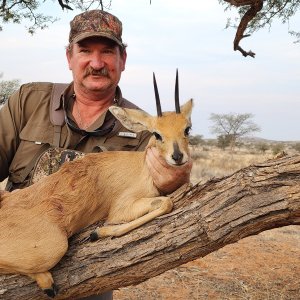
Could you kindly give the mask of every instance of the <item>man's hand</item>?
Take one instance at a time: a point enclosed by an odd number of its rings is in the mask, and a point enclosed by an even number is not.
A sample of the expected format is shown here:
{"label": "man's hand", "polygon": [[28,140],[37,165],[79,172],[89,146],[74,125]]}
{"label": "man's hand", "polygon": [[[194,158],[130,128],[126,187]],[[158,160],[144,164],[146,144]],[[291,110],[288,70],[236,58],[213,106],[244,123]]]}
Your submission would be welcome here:
{"label": "man's hand", "polygon": [[192,161],[190,160],[183,165],[179,166],[170,166],[160,155],[156,148],[152,147],[147,149],[146,160],[147,165],[149,169],[151,175],[155,184],[162,194],[167,194],[171,193],[177,189],[184,184],[189,182],[190,178],[190,174],[192,166]]}

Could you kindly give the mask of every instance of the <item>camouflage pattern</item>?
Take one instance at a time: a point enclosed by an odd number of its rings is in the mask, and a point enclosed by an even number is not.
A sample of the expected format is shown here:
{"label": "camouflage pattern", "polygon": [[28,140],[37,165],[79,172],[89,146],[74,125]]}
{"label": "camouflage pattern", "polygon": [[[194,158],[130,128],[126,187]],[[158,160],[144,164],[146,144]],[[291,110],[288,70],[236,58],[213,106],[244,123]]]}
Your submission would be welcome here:
{"label": "camouflage pattern", "polygon": [[80,14],[74,17],[74,19],[70,22],[70,26],[69,43],[76,43],[88,37],[97,36],[105,37],[110,39],[114,41],[122,47],[124,47],[122,40],[122,23],[118,18],[111,14],[107,12],[100,10],[91,10]]}
{"label": "camouflage pattern", "polygon": [[56,172],[64,162],[71,161],[85,156],[86,155],[82,152],[66,149],[61,149],[52,147],[47,150],[40,156],[36,162],[30,184],[36,183],[37,182],[44,177]]}

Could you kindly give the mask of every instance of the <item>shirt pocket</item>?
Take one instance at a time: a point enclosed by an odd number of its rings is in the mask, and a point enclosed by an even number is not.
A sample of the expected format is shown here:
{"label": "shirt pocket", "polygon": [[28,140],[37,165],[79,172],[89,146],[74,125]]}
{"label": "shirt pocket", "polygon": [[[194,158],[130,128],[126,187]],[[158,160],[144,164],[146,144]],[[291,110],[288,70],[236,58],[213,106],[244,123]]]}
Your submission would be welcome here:
{"label": "shirt pocket", "polygon": [[118,136],[114,136],[110,138],[106,139],[106,140],[104,143],[104,147],[109,151],[136,151],[138,147],[140,140],[139,136],[138,134],[135,138],[131,137]]}
{"label": "shirt pocket", "polygon": [[20,141],[19,146],[16,152],[12,161],[9,169],[10,179],[14,182],[18,183],[24,181],[28,174],[23,173],[28,167],[30,165],[34,166],[35,160],[39,155],[41,151],[42,147],[45,148],[45,143],[51,145],[53,140],[53,127],[41,126],[25,126],[22,130],[19,135]]}

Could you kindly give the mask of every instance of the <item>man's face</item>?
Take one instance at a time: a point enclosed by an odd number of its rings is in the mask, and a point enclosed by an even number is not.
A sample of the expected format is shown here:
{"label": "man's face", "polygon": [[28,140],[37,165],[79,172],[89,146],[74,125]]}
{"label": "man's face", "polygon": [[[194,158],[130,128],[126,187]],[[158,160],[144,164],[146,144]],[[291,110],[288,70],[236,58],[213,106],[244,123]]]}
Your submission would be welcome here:
{"label": "man's face", "polygon": [[67,57],[70,71],[72,71],[75,89],[82,89],[85,93],[92,92],[99,92],[102,94],[114,92],[117,85],[120,79],[122,71],[125,69],[126,57],[126,51],[121,52],[117,44],[108,39],[96,37],[88,38],[73,45],[73,47],[69,52],[67,49]]}

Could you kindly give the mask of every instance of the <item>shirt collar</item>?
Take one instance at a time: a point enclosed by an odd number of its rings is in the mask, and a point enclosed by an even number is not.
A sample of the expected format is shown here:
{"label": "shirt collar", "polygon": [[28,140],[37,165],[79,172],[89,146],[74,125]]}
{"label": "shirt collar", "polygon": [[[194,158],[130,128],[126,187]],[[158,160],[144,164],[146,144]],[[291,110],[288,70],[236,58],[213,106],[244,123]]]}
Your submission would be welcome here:
{"label": "shirt collar", "polygon": [[[68,119],[72,120],[73,121],[73,125],[77,126],[72,114],[72,109],[74,102],[74,88],[73,81],[65,90],[62,95],[60,101],[59,106],[56,108],[59,109],[63,108],[64,112]],[[84,131],[82,132],[90,133],[88,132],[92,133],[95,131],[103,128],[105,130],[109,128],[113,128],[115,124],[116,120],[114,116],[107,110],[107,111],[102,114],[93,124]],[[122,106],[123,100],[121,91],[119,87],[117,85],[115,97],[115,101],[114,105]]]}

